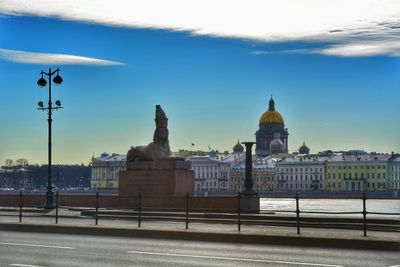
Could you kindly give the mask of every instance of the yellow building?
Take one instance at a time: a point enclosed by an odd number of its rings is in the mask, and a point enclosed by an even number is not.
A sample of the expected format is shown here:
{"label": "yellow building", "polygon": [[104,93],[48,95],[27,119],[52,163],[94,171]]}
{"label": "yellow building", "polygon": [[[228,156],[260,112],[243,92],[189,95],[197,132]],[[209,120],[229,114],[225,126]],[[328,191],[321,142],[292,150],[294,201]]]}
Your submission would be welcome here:
{"label": "yellow building", "polygon": [[378,191],[387,191],[389,187],[388,162],[390,155],[382,154],[347,155],[343,153],[331,157],[326,163],[326,174],[324,184],[324,190],[329,191],[369,191],[373,192]]}

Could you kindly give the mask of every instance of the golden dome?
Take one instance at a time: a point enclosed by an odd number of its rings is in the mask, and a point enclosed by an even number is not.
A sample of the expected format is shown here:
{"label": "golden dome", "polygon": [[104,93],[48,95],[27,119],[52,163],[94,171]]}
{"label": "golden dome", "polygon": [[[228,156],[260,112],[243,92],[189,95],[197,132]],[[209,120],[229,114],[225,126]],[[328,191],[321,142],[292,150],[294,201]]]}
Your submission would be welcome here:
{"label": "golden dome", "polygon": [[273,101],[272,96],[269,102],[269,109],[265,112],[264,112],[260,118],[259,123],[259,124],[268,123],[279,123],[284,124],[284,121],[282,116],[279,112],[275,110],[274,99]]}
{"label": "golden dome", "polygon": [[284,121],[282,115],[278,112],[274,110],[274,111],[269,110],[265,112],[264,112],[261,117],[259,122],[260,124],[267,123],[284,123]]}

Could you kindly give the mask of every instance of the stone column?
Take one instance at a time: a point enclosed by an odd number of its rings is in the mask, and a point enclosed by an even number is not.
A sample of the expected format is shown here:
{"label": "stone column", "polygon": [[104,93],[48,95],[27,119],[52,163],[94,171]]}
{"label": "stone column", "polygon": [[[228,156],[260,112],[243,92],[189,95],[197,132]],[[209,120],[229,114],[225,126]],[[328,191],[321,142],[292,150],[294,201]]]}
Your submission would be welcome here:
{"label": "stone column", "polygon": [[246,148],[246,154],[245,171],[246,175],[244,185],[245,188],[242,192],[243,195],[248,196],[257,196],[258,194],[253,189],[252,169],[252,145],[256,143],[253,142],[245,142],[241,143],[244,144]]}

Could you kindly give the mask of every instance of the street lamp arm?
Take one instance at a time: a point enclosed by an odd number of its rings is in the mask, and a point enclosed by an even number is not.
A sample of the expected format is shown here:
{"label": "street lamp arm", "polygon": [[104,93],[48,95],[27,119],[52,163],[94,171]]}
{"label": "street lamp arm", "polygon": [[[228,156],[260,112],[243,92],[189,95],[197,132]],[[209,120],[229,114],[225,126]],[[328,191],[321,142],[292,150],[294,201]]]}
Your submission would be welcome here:
{"label": "street lamp arm", "polygon": [[57,110],[62,108],[64,107],[50,107],[52,108],[46,107],[47,108],[42,107],[44,108],[37,108],[37,110],[42,110],[42,111],[51,109],[52,110]]}
{"label": "street lamp arm", "polygon": [[50,77],[55,74],[55,73],[60,71],[60,69],[59,68],[55,69],[57,70],[51,71],[51,69],[49,69],[49,72],[45,72],[43,71],[39,74],[43,74]]}

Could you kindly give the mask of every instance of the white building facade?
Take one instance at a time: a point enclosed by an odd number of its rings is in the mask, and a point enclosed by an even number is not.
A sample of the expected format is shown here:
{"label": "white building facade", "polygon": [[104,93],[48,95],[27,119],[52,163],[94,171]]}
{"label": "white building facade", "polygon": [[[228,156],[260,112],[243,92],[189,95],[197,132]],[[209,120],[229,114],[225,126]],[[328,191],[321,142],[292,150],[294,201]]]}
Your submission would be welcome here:
{"label": "white building facade", "polygon": [[122,155],[114,154],[110,155],[106,153],[102,153],[100,157],[93,157],[91,163],[91,188],[96,189],[118,189],[119,171],[126,170],[126,155]]}
{"label": "white building facade", "polygon": [[241,156],[237,154],[226,154],[219,156],[215,154],[204,156],[192,156],[187,158],[186,160],[191,162],[191,168],[195,173],[195,192],[208,191],[225,191],[229,189],[229,180],[231,169],[235,163]]}
{"label": "white building facade", "polygon": [[276,172],[277,191],[316,191],[323,190],[323,182],[325,179],[325,158],[316,157],[300,155],[292,157],[283,159],[275,164]]}

